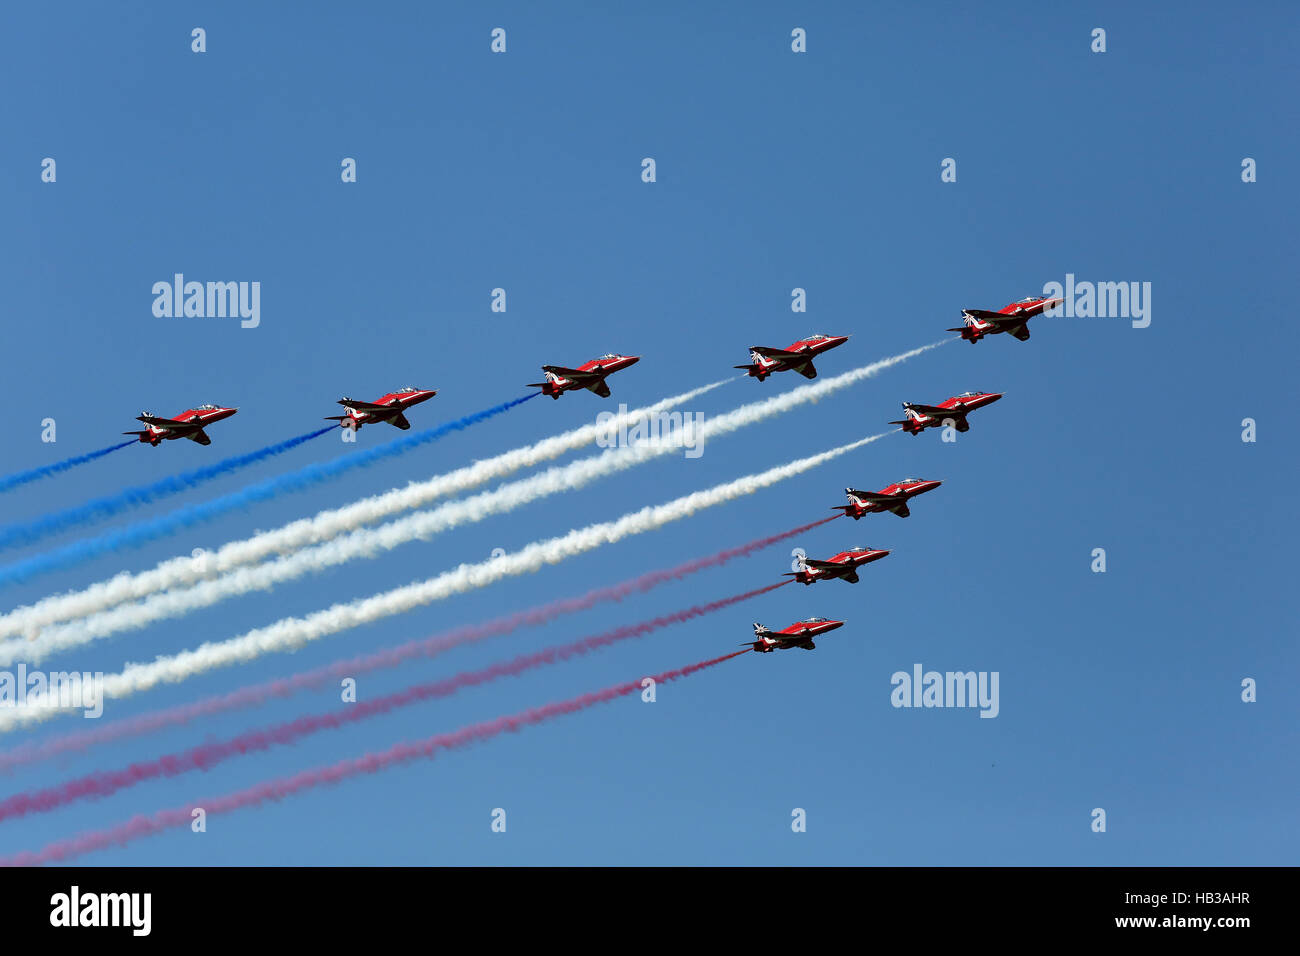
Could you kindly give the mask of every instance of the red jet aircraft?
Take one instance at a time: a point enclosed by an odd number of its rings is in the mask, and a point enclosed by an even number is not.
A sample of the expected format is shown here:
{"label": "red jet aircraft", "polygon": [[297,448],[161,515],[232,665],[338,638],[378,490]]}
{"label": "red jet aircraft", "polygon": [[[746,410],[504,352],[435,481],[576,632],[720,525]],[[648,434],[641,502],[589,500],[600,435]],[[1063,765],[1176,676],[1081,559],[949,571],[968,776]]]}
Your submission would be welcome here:
{"label": "red jet aircraft", "polygon": [[803,556],[800,560],[800,571],[786,572],[786,576],[792,576],[797,582],[810,585],[816,581],[842,579],[850,583],[858,583],[859,579],[857,572],[858,568],[888,555],[891,551],[856,547],[837,554],[825,561],[810,559]]}
{"label": "red jet aircraft", "polygon": [[557,400],[564,391],[585,388],[606,399],[611,393],[604,379],[609,375],[631,366],[639,361],[639,356],[626,356],[610,353],[587,362],[575,369],[558,366],[543,366],[547,381],[540,383],[529,383],[528,387],[541,387],[543,395],[548,395]]}
{"label": "red jet aircraft", "polygon": [[384,395],[375,404],[346,397],[337,401],[348,409],[346,416],[326,416],[326,420],[340,421],[340,427],[358,430],[365,424],[386,422],[402,430],[408,430],[411,426],[404,414],[405,410],[437,395],[437,390],[427,390],[408,386]]}
{"label": "red jet aircraft", "polygon": [[858,520],[865,514],[889,511],[905,519],[911,514],[907,503],[909,499],[940,486],[942,481],[911,478],[887,486],[879,492],[866,492],[850,488],[845,488],[849,503],[845,506],[836,506],[831,510],[841,510],[848,516]]}
{"label": "red jet aircraft", "polygon": [[1059,298],[1050,298],[1039,295],[1030,296],[1007,305],[997,312],[977,309],[962,309],[965,326],[946,330],[961,332],[961,338],[973,344],[986,335],[1008,332],[1018,340],[1024,341],[1031,338],[1026,321],[1065,301]]}
{"label": "red jet aircraft", "polygon": [[818,375],[811,359],[848,341],[849,336],[829,336],[818,333],[796,341],[785,350],[753,345],[750,350],[752,364],[734,367],[746,371],[748,375],[756,378],[761,382],[772,373],[792,369],[807,378],[812,379]]}
{"label": "red jet aircraft", "polygon": [[148,426],[145,431],[126,431],[122,434],[139,436],[139,441],[157,447],[161,441],[186,438],[205,446],[212,442],[203,429],[208,424],[225,419],[235,414],[238,409],[211,404],[204,404],[183,412],[173,419],[157,417],[145,410],[137,419]]}
{"label": "red jet aircraft", "polygon": [[901,425],[904,431],[916,435],[928,427],[942,426],[945,421],[951,420],[959,433],[969,431],[969,425],[966,417],[969,412],[998,400],[1002,397],[1002,393],[974,392],[967,392],[947,399],[938,406],[932,406],[906,402],[902,403],[907,417],[903,420],[888,423]]}
{"label": "red jet aircraft", "polygon": [[758,653],[769,653],[775,650],[797,647],[807,650],[813,650],[816,646],[812,638],[840,627],[845,623],[818,617],[811,617],[775,632],[757,622],[753,624],[756,639],[751,642],[742,642],[741,646],[748,646]]}

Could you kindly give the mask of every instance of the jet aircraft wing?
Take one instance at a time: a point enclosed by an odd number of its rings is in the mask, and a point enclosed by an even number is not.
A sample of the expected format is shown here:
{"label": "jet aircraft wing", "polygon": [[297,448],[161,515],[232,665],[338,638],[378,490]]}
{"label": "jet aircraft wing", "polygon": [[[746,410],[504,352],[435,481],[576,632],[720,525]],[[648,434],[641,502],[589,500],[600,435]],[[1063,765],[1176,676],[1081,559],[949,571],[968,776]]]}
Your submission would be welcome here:
{"label": "jet aircraft wing", "polygon": [[190,423],[159,417],[148,415],[139,415],[136,420],[158,427],[163,427],[175,430],[183,429],[187,427],[195,428],[199,427]]}
{"label": "jet aircraft wing", "polygon": [[885,504],[894,503],[905,500],[905,496],[901,495],[884,494],[873,492],[867,492],[856,490],[850,490],[849,494],[865,502],[876,504]]}
{"label": "jet aircraft wing", "polygon": [[360,412],[391,412],[394,407],[400,407],[400,403],[395,400],[393,404],[389,405],[384,405],[351,399],[340,399],[337,403]]}
{"label": "jet aircraft wing", "polygon": [[796,360],[802,357],[804,353],[798,352],[793,352],[782,349],[759,346],[751,346],[750,351],[769,359],[781,360],[785,361]]}

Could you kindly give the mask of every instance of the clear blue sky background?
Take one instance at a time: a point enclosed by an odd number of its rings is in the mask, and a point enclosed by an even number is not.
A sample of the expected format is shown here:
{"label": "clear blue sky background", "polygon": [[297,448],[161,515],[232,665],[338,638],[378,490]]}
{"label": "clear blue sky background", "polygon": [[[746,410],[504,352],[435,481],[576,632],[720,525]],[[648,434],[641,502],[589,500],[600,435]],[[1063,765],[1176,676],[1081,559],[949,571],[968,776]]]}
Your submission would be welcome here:
{"label": "clear blue sky background", "polygon": [[[905,400],[933,402],[969,388],[1007,392],[957,443],[895,435],[798,480],[529,576],[115,705],[111,716],[148,711],[603,585],[824,516],[848,484],[872,489],[911,474],[946,479],[904,522],[889,514],[833,523],[791,543],[634,599],[360,681],[364,697],[775,581],[798,544],[816,556],[858,544],[896,549],[857,584],[790,588],[659,635],[194,774],[0,827],[0,855],[287,773],[724,653],[748,637],[754,619],[779,627],[814,613],[849,621],[811,652],[744,657],[662,689],[654,706],[633,697],[476,747],[288,800],[81,858],[99,864],[1279,864],[1296,862],[1297,748],[1292,296],[1296,218],[1295,11],[1292,4],[934,4],[560,5],[553,4],[11,5],[0,33],[6,428],[4,473],[107,445],[145,408],[167,416],[201,401],[239,405],[240,415],[211,429],[213,445],[139,446],[3,499],[0,520],[25,518],[309,430],[346,394],[370,399],[407,382],[442,391],[410,417],[423,428],[521,394],[543,363],[574,364],[608,350],[643,355],[604,402],[587,393],[539,402],[394,462],[139,550],[5,591],[5,608],[387,489],[724,376],[753,343],[783,346],[812,330],[854,337],[819,363],[825,376],[941,338],[963,307],[995,308],[1064,278],[1152,282],[1152,325],[1139,331],[1122,319],[1036,319],[1031,340],[952,344],[825,401],[709,444],[699,460],[665,459],[520,512],[52,660],[47,666],[108,670],[398,585],[878,431]],[[1,782],[8,793],[340,704],[331,689],[26,770]],[[1001,714],[891,708],[889,675],[913,666],[1001,672]],[[194,279],[261,281],[262,324],[154,318],[150,285],[179,271]],[[167,505],[199,500],[348,448],[331,436]],[[803,384],[789,375],[725,385],[690,410],[713,413]],[[489,31],[508,29],[508,54],[489,54]],[[340,183],[341,158],[357,158],[359,183]],[[38,180],[44,156],[57,158],[58,184]],[[1259,681],[1259,703],[1239,701],[1242,678]],[[58,420],[58,444],[40,443],[42,418]],[[207,28],[207,54],[190,53],[192,27]],[[808,314],[791,314],[793,287],[808,289]],[[793,27],[808,30],[808,54],[790,53]],[[380,425],[360,433],[363,446],[397,436]],[[488,311],[495,286],[508,289],[508,313]],[[1107,29],[1108,53],[1089,52],[1092,28]],[[940,183],[942,158],[958,160],[958,183]],[[492,808],[508,810],[508,833],[490,833]],[[1094,806],[1110,814],[1104,836],[1089,830]],[[1258,160],[1259,182],[1240,182],[1245,156]],[[644,156],[657,159],[658,183],[640,181]],[[1258,420],[1258,443],[1240,441],[1244,417]],[[808,833],[790,832],[794,807],[808,811]],[[1089,571],[1095,547],[1107,549],[1108,573]]]}

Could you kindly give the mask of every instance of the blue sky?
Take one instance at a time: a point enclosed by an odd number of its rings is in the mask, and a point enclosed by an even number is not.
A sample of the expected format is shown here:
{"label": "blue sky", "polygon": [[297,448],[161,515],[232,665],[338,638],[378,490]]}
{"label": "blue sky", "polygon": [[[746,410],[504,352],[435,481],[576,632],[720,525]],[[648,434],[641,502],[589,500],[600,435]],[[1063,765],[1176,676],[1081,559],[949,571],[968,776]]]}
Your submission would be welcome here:
{"label": "blue sky", "polygon": [[[879,5],[762,3],[729,10],[673,4],[614,11],[573,4],[313,4],[309,12],[241,3],[13,8],[1,33],[4,204],[6,473],[105,446],[145,408],[166,416],[206,400],[242,408],[211,430],[213,446],[134,447],[3,498],[0,521],[21,520],[306,431],[343,395],[371,398],[408,383],[442,390],[410,416],[422,428],[520,395],[543,363],[576,364],[611,349],[644,357],[610,382],[615,395],[535,402],[402,458],[146,547],[5,590],[5,608],[385,490],[725,376],[754,343],[781,347],[813,330],[854,337],[818,364],[826,376],[942,338],[963,307],[995,308],[1064,278],[1152,283],[1152,324],[1140,330],[1121,318],[1040,318],[1027,344],[1005,336],[938,349],[819,403],[708,444],[700,459],[667,458],[522,511],[51,660],[49,666],[105,671],[382,590],[879,431],[905,401],[934,402],[971,388],[1006,392],[956,443],[894,435],[794,481],[526,577],[111,706],[108,718],[152,710],[618,581],[822,517],[848,486],[875,488],[912,474],[946,480],[902,521],[889,514],[844,522],[642,596],[360,681],[365,697],[769,583],[789,568],[791,546],[824,555],[858,544],[894,549],[856,584],[790,588],[648,638],[197,773],[0,827],[0,855],[347,756],[726,653],[760,620],[778,628],[812,613],[848,621],[813,652],[746,656],[662,689],[652,706],[634,697],[459,752],[345,784],[81,858],[93,864],[1282,864],[1296,861],[1294,502],[1285,290],[1293,273],[1296,18],[1287,5]],[[337,705],[333,689],[35,767],[2,782],[7,794]],[[928,669],[999,671],[1001,714],[891,708],[890,675],[920,662]],[[261,281],[261,324],[153,317],[150,286],[178,271],[193,279]],[[177,500],[197,501],[350,448],[329,437]],[[707,416],[803,383],[788,375],[729,384],[693,404]],[[507,29],[508,53],[489,53],[491,28]],[[207,53],[189,52],[192,27],[207,29]],[[340,183],[342,158],[357,159],[358,183]],[[493,287],[507,289],[508,312],[488,311]],[[790,52],[792,28],[807,29],[808,53]],[[808,313],[790,312],[792,288],[807,289]],[[1240,702],[1244,677],[1259,681],[1258,703]],[[1258,183],[1240,181],[1242,158],[1258,160]],[[1089,52],[1092,28],[1107,30],[1107,53]],[[1092,808],[1107,809],[1107,833],[1090,832]],[[360,433],[363,446],[397,435],[377,426]],[[957,159],[957,183],[939,182],[944,157]],[[58,443],[40,443],[45,417],[58,421]],[[57,159],[57,183],[39,181],[45,156]],[[507,833],[490,832],[494,807],[507,809]],[[790,832],[794,807],[807,810],[807,833]],[[657,160],[657,183],[640,181],[645,156]],[[1089,570],[1096,547],[1107,549],[1107,573]],[[1246,417],[1258,422],[1258,442],[1241,442]]]}

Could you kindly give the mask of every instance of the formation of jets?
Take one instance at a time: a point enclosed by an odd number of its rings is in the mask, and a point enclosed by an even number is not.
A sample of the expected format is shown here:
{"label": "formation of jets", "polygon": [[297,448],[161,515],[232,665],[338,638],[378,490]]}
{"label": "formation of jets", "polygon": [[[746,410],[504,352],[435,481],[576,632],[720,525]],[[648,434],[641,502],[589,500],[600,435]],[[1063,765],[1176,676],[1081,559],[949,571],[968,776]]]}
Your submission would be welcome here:
{"label": "formation of jets", "polygon": [[[760,382],[776,372],[793,371],[811,380],[818,376],[812,360],[845,343],[849,337],[818,333],[799,339],[783,350],[759,345],[750,347],[751,364],[734,366]],[[1024,342],[1030,335],[1027,322],[1063,300],[1041,296],[1027,296],[998,310],[962,309],[964,325],[947,331],[961,332],[961,338],[973,344],[988,335],[1006,333]],[[612,395],[606,377],[638,363],[639,356],[608,353],[575,367],[544,365],[545,381],[528,385],[557,400],[566,391],[586,389],[605,399]],[[412,426],[405,411],[437,395],[437,390],[406,386],[370,402],[344,397],[337,402],[347,409],[344,415],[326,417],[346,429],[359,430],[366,424],[387,423],[404,431]],[[890,423],[915,436],[928,428],[952,425],[959,433],[969,431],[968,414],[1003,398],[1002,393],[969,390],[935,405],[903,402],[905,418]],[[204,426],[232,416],[238,409],[205,403],[169,419],[143,412],[137,419],[146,425],[145,430],[124,432],[156,447],[164,440],[186,438],[203,445],[211,444]],[[939,480],[907,478],[873,492],[845,488],[848,504],[834,507],[856,521],[868,514],[890,512],[904,519],[910,515],[909,501],[942,485]],[[853,547],[823,560],[800,557],[797,570],[784,574],[801,584],[840,579],[852,584],[860,581],[858,569],[891,554],[887,549]],[[843,626],[844,622],[812,616],[776,632],[755,622],[753,641],[741,644],[761,653],[790,648],[815,649],[815,637]]]}
{"label": "formation of jets", "polygon": [[[1063,300],[1039,295],[1016,300],[999,310],[963,309],[964,326],[947,331],[961,332],[961,338],[973,344],[988,335],[1006,333],[1022,341],[1031,338],[1027,322]],[[928,428],[950,426],[962,433],[969,431],[968,414],[1003,398],[1002,393],[971,391],[950,397],[937,405],[903,402],[904,419],[891,422],[915,437]],[[817,374],[811,360],[816,355],[842,344],[848,338],[817,335],[799,340],[785,350],[751,347],[751,365],[735,366],[760,381],[774,372],[792,369],[811,379]],[[939,487],[942,481],[909,477],[874,492],[845,488],[848,504],[834,507],[856,521],[868,514],[889,512],[904,518],[910,515],[909,500]],[[859,582],[858,568],[889,555],[889,550],[855,547],[822,561],[801,556],[797,569],[784,575],[808,586],[818,581],[840,579],[852,584]],[[776,632],[754,623],[755,640],[741,644],[761,653],[790,648],[815,649],[814,636],[840,627],[844,622],[812,617]]]}

